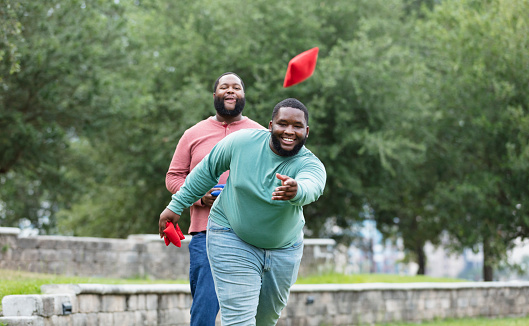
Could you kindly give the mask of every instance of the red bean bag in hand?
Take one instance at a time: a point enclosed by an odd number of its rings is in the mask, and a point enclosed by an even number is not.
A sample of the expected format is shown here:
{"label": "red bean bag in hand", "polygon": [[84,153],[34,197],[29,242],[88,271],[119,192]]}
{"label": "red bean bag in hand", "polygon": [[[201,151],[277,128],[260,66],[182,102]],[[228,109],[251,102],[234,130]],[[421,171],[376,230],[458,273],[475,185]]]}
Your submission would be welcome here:
{"label": "red bean bag in hand", "polygon": [[178,247],[181,247],[181,240],[185,239],[185,238],[178,225],[177,223],[175,228],[171,221],[170,223],[169,220],[166,224],[166,228],[164,230],[164,240],[167,247],[171,243]]}

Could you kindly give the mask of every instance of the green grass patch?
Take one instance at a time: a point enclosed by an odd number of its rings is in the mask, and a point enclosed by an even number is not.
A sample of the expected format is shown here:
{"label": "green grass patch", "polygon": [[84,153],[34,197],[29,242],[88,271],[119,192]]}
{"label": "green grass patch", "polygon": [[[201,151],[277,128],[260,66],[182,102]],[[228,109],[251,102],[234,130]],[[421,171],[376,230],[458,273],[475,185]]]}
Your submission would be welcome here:
{"label": "green grass patch", "polygon": [[326,274],[309,276],[307,277],[298,277],[297,284],[343,284],[366,283],[403,283],[426,282],[464,282],[465,280],[450,278],[437,278],[425,276],[404,276],[389,274],[361,274],[347,275],[335,273],[328,273]]}

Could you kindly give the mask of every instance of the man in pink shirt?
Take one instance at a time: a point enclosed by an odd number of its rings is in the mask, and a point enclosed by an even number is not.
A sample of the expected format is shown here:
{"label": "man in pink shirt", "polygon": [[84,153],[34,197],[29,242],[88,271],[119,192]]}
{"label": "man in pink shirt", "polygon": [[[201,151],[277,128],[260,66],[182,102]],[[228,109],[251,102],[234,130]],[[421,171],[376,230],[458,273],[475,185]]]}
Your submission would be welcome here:
{"label": "man in pink shirt", "polygon": [[[216,115],[202,121],[185,131],[178,143],[168,171],[166,177],[166,187],[173,194],[177,192],[183,184],[187,175],[211,150],[219,141],[229,134],[237,130],[253,128],[266,129],[259,124],[241,114],[245,105],[244,83],[236,73],[228,72],[223,74],[216,80],[213,90],[214,106],[216,110]],[[190,269],[189,273],[191,292],[193,299],[191,310],[191,326],[214,326],[219,307],[206,250],[206,231],[209,213],[212,205],[216,198],[211,192],[220,188],[212,188],[202,198],[190,207],[191,222],[188,232],[193,236],[189,245],[190,259]],[[219,184],[224,184],[228,176],[228,171],[219,177]]]}

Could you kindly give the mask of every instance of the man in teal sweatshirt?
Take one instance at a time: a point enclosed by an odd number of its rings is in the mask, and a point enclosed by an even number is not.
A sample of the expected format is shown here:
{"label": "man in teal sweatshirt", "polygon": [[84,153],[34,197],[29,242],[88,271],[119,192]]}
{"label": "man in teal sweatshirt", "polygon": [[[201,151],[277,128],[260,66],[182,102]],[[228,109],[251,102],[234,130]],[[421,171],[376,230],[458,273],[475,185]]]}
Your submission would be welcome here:
{"label": "man in teal sweatshirt", "polygon": [[274,108],[268,130],[247,129],[232,133],[219,142],[212,150],[189,174],[180,190],[172,196],[172,201],[160,215],[159,224],[159,236],[163,237],[167,221],[176,225],[182,211],[191,205],[216,184],[219,177],[225,170],[231,170],[225,187],[211,208],[207,231],[207,249],[221,311],[222,325],[275,325],[288,299],[290,288],[296,281],[303,250],[303,227],[305,223],[302,207],[317,200],[323,192],[326,179],[325,168],[319,159],[304,146],[309,133],[308,121],[309,117],[308,110],[300,101],[291,98],[279,102]]}

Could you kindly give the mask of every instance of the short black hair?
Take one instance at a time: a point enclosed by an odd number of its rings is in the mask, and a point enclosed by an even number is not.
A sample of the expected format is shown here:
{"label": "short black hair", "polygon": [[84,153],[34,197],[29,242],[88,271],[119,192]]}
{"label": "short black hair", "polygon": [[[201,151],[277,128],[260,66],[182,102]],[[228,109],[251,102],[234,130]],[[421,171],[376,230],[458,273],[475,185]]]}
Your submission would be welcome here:
{"label": "short black hair", "polygon": [[272,120],[274,119],[278,112],[280,108],[287,107],[295,108],[300,110],[304,112],[306,123],[308,126],[309,118],[309,114],[307,109],[304,104],[300,101],[294,98],[287,98],[287,99],[280,101],[274,108],[272,114]]}
{"label": "short black hair", "polygon": [[243,91],[245,91],[245,87],[242,78],[235,73],[231,72],[228,72],[224,73],[217,78],[213,86],[213,93],[217,92],[216,91],[216,89],[219,83],[219,81],[223,76],[228,75],[234,75],[239,78],[240,81],[243,89]]}

